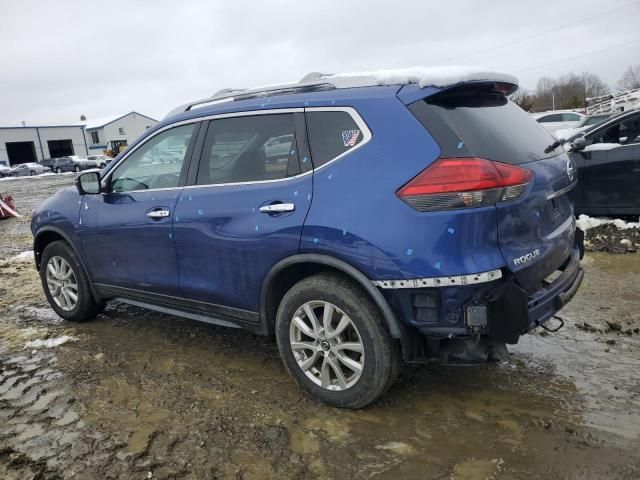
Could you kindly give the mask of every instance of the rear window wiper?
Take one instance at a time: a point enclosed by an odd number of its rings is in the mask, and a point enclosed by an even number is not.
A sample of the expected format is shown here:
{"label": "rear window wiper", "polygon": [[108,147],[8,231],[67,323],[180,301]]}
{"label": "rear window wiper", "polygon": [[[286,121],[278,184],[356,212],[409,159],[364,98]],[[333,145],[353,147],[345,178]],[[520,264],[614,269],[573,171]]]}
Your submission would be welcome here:
{"label": "rear window wiper", "polygon": [[567,142],[566,141],[563,137],[563,139],[556,140],[556,141],[546,147],[544,151],[547,154],[551,152],[557,148]]}

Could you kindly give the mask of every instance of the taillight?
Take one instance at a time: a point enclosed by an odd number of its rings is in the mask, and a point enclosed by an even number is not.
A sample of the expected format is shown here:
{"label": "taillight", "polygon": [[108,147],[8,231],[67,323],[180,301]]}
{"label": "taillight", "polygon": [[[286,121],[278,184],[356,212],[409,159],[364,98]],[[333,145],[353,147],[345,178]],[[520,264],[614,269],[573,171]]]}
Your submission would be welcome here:
{"label": "taillight", "polygon": [[533,172],[523,168],[479,158],[444,158],[438,160],[411,180],[397,191],[397,196],[418,211],[442,210],[489,206],[503,201],[514,200],[521,196],[533,178]]}

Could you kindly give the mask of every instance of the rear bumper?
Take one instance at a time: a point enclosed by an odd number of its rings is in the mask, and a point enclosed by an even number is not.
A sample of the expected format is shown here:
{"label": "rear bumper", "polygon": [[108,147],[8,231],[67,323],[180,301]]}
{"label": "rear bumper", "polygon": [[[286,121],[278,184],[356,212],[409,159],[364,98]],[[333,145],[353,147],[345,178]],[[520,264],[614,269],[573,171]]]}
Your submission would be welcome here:
{"label": "rear bumper", "polygon": [[550,319],[553,315],[565,306],[575,295],[582,282],[584,276],[584,272],[580,265],[580,254],[577,248],[575,248],[561,275],[552,283],[529,297],[528,306],[528,331]]}
{"label": "rear bumper", "polygon": [[580,261],[583,255],[582,236],[580,235],[569,257],[560,268],[560,275],[551,282],[541,281],[541,288],[532,293],[528,293],[518,285],[513,278],[500,287],[498,298],[489,304],[489,335],[498,340],[513,344],[517,343],[519,336],[525,334],[540,325],[545,323],[567,304],[568,304],[578,291],[584,277],[584,272],[580,265]]}
{"label": "rear bumper", "polygon": [[[584,253],[582,231],[576,228],[573,247],[565,258],[558,260],[555,277],[552,281],[542,278],[527,288],[518,282],[515,276],[504,270],[501,278],[480,283],[466,282],[442,285],[437,288],[422,288],[420,281],[374,281],[375,285],[382,289],[385,297],[396,315],[404,324],[415,329],[433,342],[479,334],[493,341],[514,344],[518,342],[520,336],[545,323],[567,304],[577,293],[584,276],[580,261]],[[468,316],[470,307],[486,308],[486,323],[475,324]]]}

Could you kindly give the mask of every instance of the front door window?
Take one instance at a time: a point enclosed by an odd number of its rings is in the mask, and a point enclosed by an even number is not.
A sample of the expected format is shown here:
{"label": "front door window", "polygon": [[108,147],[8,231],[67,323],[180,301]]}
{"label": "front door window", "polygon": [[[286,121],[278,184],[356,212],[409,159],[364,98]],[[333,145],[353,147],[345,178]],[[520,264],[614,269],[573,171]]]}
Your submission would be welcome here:
{"label": "front door window", "polygon": [[149,190],[163,188],[174,188],[178,186],[189,146],[193,138],[195,124],[190,124],[167,130],[155,136],[131,153],[122,164],[117,167],[111,177],[110,188],[112,192],[118,193]]}

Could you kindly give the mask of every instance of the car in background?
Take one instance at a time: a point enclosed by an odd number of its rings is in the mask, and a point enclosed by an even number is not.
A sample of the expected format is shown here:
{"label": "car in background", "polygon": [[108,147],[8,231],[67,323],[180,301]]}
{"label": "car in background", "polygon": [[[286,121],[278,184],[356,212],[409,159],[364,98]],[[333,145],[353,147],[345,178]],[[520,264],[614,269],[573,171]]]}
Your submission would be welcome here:
{"label": "car in background", "polygon": [[554,134],[557,130],[576,127],[585,115],[581,113],[570,110],[558,110],[554,111],[551,111],[535,113],[532,115],[534,119],[550,133]]}
{"label": "car in background", "polygon": [[596,114],[583,117],[580,121],[575,127],[563,129],[556,130],[554,136],[559,139],[568,139],[575,136],[581,132],[586,130],[590,126],[596,125],[606,120],[612,116],[612,114]]}
{"label": "car in background", "polygon": [[77,158],[70,157],[72,161],[77,168],[73,171],[81,171],[85,170],[98,168],[95,162],[82,157],[75,157]]}
{"label": "car in background", "polygon": [[14,176],[33,176],[42,174],[50,172],[50,169],[37,163],[23,163],[18,165],[13,168],[13,172]]}
{"label": "car in background", "polygon": [[79,172],[81,169],[73,160],[71,157],[58,157],[60,158],[55,158],[53,163],[50,169],[56,173],[71,172]]}
{"label": "car in background", "polygon": [[11,168],[6,166],[7,165],[0,165],[0,178],[9,177],[10,177],[14,176],[14,172]]}
{"label": "car in background", "polygon": [[264,150],[267,162],[282,160],[286,161],[290,155],[291,146],[294,139],[292,135],[283,135],[278,137],[277,137],[270,140],[264,144]]}
{"label": "car in background", "polygon": [[56,160],[56,158],[47,158],[39,161],[38,163],[43,166],[48,168],[50,171],[54,171],[54,167],[53,167]]}
{"label": "car in background", "polygon": [[630,216],[640,215],[640,110],[632,110],[615,116],[593,127],[587,132],[579,135],[569,145],[570,157],[576,165],[579,181],[573,193],[576,214]]}
{"label": "car in background", "polygon": [[92,162],[94,163],[95,167],[101,168],[105,168],[113,159],[113,158],[106,155],[91,155],[87,157],[87,160]]}

